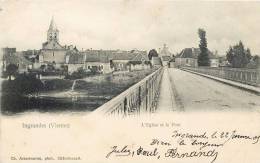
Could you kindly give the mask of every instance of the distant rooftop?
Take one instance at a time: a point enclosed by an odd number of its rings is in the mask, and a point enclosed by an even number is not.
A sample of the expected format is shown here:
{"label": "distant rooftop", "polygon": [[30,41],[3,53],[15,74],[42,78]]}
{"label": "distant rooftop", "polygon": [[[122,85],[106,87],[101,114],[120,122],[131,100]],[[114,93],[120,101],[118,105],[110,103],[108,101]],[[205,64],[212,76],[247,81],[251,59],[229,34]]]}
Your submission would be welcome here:
{"label": "distant rooftop", "polygon": [[[181,53],[180,53],[175,57],[178,58],[193,58],[197,59],[199,54],[200,54],[200,49],[198,48],[186,48],[182,50]],[[216,54],[215,56],[211,51],[207,51],[209,52],[209,56],[212,60],[213,59],[217,58]]]}

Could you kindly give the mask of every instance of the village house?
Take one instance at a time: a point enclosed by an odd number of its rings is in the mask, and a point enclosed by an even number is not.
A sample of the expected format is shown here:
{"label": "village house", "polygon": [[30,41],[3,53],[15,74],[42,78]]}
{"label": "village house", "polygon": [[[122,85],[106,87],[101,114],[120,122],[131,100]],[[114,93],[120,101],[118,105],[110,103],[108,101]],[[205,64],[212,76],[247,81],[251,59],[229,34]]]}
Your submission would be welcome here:
{"label": "village house", "polygon": [[125,71],[138,70],[150,68],[150,63],[148,58],[146,54],[138,51],[122,51],[118,50],[114,51],[110,50],[89,50],[91,51],[86,51],[84,52],[86,56],[85,59],[85,66],[88,70],[90,66],[96,66],[100,67],[103,72],[106,73],[114,71]]}
{"label": "village house", "polygon": [[137,54],[136,55],[136,56],[128,62],[129,70],[131,71],[135,70],[139,70],[150,69],[152,65],[151,64],[147,55],[145,54],[139,53]]}
{"label": "village house", "polygon": [[24,57],[23,52],[16,52],[16,48],[11,48],[5,47],[7,48],[2,48],[3,55],[2,58],[2,70],[5,71],[6,71],[6,67],[11,64],[12,64],[16,65],[18,69],[16,70],[20,73],[28,72],[29,69],[33,69],[32,68],[33,63],[28,60]]}
{"label": "village house", "polygon": [[114,71],[130,71],[147,69],[151,68],[151,64],[149,60],[147,55],[144,53],[140,53],[136,51],[135,52],[131,51],[108,50],[84,50],[86,51],[79,52],[71,51],[66,53],[66,65],[68,68],[68,72],[71,73],[78,70],[80,68],[82,68],[87,71],[94,71],[105,74],[106,73],[110,73]]}
{"label": "village house", "polygon": [[126,52],[124,53],[115,53],[111,55],[112,63],[113,61],[114,70],[117,71],[129,71],[130,69],[130,67],[129,67],[131,63],[128,62],[132,60],[137,56],[135,55],[139,55],[136,53],[130,53]]}
{"label": "village house", "polygon": [[[184,48],[175,58],[175,63],[176,67],[184,66],[197,67],[198,67],[198,62],[197,64],[198,56],[200,53],[200,49],[198,48]],[[219,65],[219,61],[216,55],[209,51],[210,65],[210,67],[218,67]]]}
{"label": "village house", "polygon": [[113,67],[111,58],[109,58],[108,54],[112,51],[98,50],[86,50],[88,51],[83,52],[85,57],[84,60],[84,69],[94,71],[96,71],[104,74],[109,73],[110,73],[114,70]]}
{"label": "village house", "polygon": [[162,62],[160,57],[152,57],[151,62],[151,63],[153,67],[157,67],[158,68],[162,66]]}
{"label": "village house", "polygon": [[75,49],[74,51],[73,49],[66,52],[65,62],[64,66],[67,66],[68,73],[71,74],[71,73],[76,71],[79,70],[79,69],[84,67],[84,55],[80,53]]}

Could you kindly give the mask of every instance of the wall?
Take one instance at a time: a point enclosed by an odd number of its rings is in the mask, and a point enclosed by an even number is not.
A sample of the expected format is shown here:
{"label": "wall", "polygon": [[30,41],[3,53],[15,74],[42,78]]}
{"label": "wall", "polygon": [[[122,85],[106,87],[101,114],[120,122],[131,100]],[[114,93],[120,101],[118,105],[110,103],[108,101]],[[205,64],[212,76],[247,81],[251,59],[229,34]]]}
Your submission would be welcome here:
{"label": "wall", "polygon": [[131,71],[135,70],[139,70],[150,69],[150,65],[144,64],[134,64],[136,65],[132,64],[130,65],[130,69]]}
{"label": "wall", "polygon": [[113,71],[113,69],[111,69],[110,64],[111,63],[107,63],[95,62],[85,62],[84,69],[90,69],[94,66],[100,67],[100,71],[103,73],[109,73]]}
{"label": "wall", "polygon": [[176,58],[175,60],[177,68],[179,66],[185,66],[198,67],[197,60],[198,59],[190,58]]}
{"label": "wall", "polygon": [[113,60],[113,63],[115,67],[115,70],[124,71],[125,71],[129,69],[127,65],[127,64],[129,60]]}
{"label": "wall", "polygon": [[54,63],[52,62],[59,63],[65,63],[65,60],[66,50],[42,50],[41,52],[42,58],[43,56],[42,61],[45,62],[49,62]]}
{"label": "wall", "polygon": [[66,64],[68,67],[68,73],[71,73],[76,71],[80,68],[82,67],[83,69],[84,65],[85,64]]}

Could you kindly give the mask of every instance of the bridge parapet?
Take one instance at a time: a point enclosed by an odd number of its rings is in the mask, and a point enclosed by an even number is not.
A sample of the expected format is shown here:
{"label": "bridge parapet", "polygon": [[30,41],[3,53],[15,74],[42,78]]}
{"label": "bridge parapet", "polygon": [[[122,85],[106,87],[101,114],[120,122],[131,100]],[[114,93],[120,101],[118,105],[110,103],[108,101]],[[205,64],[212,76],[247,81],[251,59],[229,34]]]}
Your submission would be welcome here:
{"label": "bridge parapet", "polygon": [[249,85],[255,86],[258,87],[260,86],[260,69],[258,69],[237,68],[219,67],[182,67],[182,69],[185,69],[208,75],[214,76],[217,77],[234,81]]}
{"label": "bridge parapet", "polygon": [[135,114],[139,114],[142,112],[154,112],[156,108],[156,102],[159,95],[160,84],[163,72],[163,68],[160,68],[154,72],[143,79],[120,94],[101,106],[94,111],[94,113],[111,116],[120,116],[124,117]]}

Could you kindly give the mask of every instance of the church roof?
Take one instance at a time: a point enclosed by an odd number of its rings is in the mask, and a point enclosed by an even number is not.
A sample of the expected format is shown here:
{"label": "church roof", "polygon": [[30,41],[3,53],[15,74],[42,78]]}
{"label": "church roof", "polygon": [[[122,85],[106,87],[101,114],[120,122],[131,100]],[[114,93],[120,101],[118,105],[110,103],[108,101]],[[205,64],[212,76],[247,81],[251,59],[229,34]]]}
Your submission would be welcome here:
{"label": "church roof", "polygon": [[58,44],[60,43],[54,40],[53,40],[49,42],[48,41],[43,43],[42,45],[42,49],[49,50],[47,49],[54,50],[65,50],[65,49],[62,45]]}

